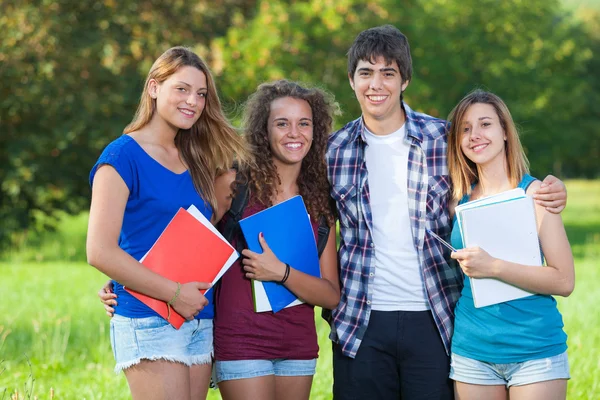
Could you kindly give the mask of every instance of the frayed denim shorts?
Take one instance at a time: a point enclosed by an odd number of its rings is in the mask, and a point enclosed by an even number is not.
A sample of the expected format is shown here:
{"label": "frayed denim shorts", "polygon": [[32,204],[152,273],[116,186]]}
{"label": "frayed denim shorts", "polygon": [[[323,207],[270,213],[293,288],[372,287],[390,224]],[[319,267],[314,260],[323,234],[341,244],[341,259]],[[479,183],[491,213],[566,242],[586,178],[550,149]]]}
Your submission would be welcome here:
{"label": "frayed denim shorts", "polygon": [[281,376],[311,376],[315,374],[317,358],[309,360],[277,359],[269,360],[252,360],[216,361],[215,364],[217,382],[230,380],[251,378],[270,375]]}
{"label": "frayed denim shorts", "polygon": [[472,384],[483,385],[504,385],[507,387],[524,385],[558,379],[570,379],[569,365],[566,351],[558,355],[546,358],[514,363],[499,364],[484,362],[465,357],[452,353],[451,360],[450,378],[456,381]]}
{"label": "frayed denim shorts", "polygon": [[130,318],[114,314],[110,323],[110,335],[113,352],[116,361],[115,372],[117,373],[139,363],[142,359],[149,360],[164,360],[181,363],[189,366],[197,364],[208,364],[212,362],[213,346],[213,319],[199,319],[184,322],[180,329],[176,330],[162,317],[156,316],[141,318]]}

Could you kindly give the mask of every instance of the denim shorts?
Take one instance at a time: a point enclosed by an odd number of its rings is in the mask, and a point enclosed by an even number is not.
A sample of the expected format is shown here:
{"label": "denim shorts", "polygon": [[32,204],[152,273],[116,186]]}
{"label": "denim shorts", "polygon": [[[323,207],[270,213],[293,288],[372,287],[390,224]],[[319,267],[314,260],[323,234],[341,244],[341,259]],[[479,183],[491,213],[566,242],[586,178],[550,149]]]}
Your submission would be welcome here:
{"label": "denim shorts", "polygon": [[540,382],[559,379],[570,379],[568,358],[566,351],[558,355],[546,358],[514,363],[498,364],[479,361],[452,353],[451,358],[450,378],[456,381],[472,384],[483,385],[504,385],[507,387],[525,385]]}
{"label": "denim shorts", "polygon": [[243,379],[269,375],[282,376],[311,376],[315,374],[317,358],[309,360],[277,359],[269,360],[251,360],[215,361],[217,382],[238,379]]}
{"label": "denim shorts", "polygon": [[114,315],[111,319],[110,326],[110,335],[113,352],[116,361],[115,372],[117,373],[139,363],[142,359],[151,360],[164,360],[182,363],[186,365],[207,364],[212,362],[213,346],[213,319],[199,319],[184,322],[178,331],[174,328],[162,317],[156,316],[141,318],[130,318],[118,315]]}

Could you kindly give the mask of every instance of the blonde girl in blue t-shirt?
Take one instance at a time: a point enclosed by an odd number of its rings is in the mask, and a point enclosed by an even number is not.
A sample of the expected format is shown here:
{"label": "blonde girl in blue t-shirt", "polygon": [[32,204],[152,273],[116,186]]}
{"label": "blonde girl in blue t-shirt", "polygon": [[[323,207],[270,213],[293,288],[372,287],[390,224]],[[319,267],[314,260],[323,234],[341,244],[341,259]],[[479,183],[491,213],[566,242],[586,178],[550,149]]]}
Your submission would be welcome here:
{"label": "blonde girl in blue t-shirt", "polygon": [[[455,382],[455,397],[460,400],[479,399],[495,400],[516,399],[565,399],[569,369],[566,350],[566,335],[563,330],[563,323],[553,295],[569,296],[574,288],[574,264],[570,246],[560,215],[552,213],[536,203],[535,208],[540,244],[547,263],[546,267],[534,268],[493,258],[483,249],[477,247],[463,248],[462,238],[455,220],[451,240],[457,250],[450,255],[459,262],[465,276],[465,285],[455,311],[455,327],[452,343],[451,368],[450,376]],[[541,183],[528,175],[528,164],[509,110],[503,101],[492,93],[476,90],[461,100],[450,115],[451,126],[448,138],[448,157],[449,171],[453,184],[453,207],[458,204],[492,195],[518,187],[526,189],[526,194],[531,194],[541,187]],[[468,278],[494,278],[537,294],[524,298],[475,309]]]}
{"label": "blonde girl in blue t-shirt", "polygon": [[[114,280],[115,292],[119,294],[120,301],[111,324],[110,334],[117,371],[124,370],[133,399],[205,399],[210,376],[213,347],[212,340],[213,302],[198,290],[209,288],[209,284],[201,282],[180,283],[169,280],[145,268],[138,260],[147,252],[179,208],[194,205],[208,218],[218,219],[218,197],[214,187],[217,171],[228,171],[235,157],[243,162],[249,158],[245,143],[224,117],[212,77],[205,63],[188,48],[174,47],[162,54],[151,67],[144,86],[139,105],[133,120],[124,130],[124,134],[108,145],[91,171],[92,196],[87,239],[88,262]],[[127,292],[125,287],[164,301],[187,320],[179,330],[175,330],[169,323]]]}

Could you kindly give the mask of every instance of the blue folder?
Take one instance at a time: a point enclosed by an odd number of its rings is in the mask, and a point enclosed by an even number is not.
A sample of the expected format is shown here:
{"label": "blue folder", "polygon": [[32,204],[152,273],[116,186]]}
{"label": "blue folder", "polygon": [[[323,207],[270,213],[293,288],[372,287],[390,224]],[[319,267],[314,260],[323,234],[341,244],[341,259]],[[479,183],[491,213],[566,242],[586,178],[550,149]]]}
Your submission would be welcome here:
{"label": "blue folder", "polygon": [[[288,264],[295,269],[314,276],[320,277],[320,270],[318,253],[314,234],[307,211],[301,196],[296,196],[244,219],[240,220],[239,224],[246,240],[249,249],[257,253],[263,252],[258,239],[260,231],[262,232],[268,245],[280,261]],[[273,282],[262,282],[273,312],[280,311],[298,298],[283,285]]]}

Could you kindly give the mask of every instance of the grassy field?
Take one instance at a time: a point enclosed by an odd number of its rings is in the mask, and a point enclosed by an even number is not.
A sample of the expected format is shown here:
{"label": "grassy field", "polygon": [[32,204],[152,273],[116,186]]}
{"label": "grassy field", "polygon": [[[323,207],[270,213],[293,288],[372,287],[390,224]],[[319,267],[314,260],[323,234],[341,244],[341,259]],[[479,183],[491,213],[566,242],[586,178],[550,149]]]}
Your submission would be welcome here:
{"label": "grassy field", "polygon": [[[106,278],[83,262],[83,247],[85,231],[85,215],[74,218],[65,218],[58,232],[41,238],[30,239],[26,247],[16,253],[10,254],[0,264],[0,292],[3,298],[0,307],[0,400],[10,399],[17,390],[20,398],[49,398],[52,389],[55,399],[129,399],[127,385],[123,375],[115,375],[112,371],[114,363],[108,337],[108,321],[95,294]],[[600,313],[596,309],[600,297],[598,261],[600,248],[600,181],[572,181],[567,183],[570,197],[568,207],[563,215],[576,259],[577,282],[575,292],[567,299],[559,299],[560,310],[563,314],[567,331],[572,378],[569,384],[569,399],[600,399]],[[331,382],[331,347],[328,341],[326,325],[318,318],[321,351],[311,397],[315,399],[330,399]],[[212,390],[208,398],[219,399],[218,392]]]}

